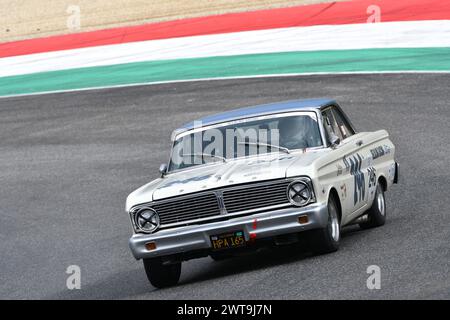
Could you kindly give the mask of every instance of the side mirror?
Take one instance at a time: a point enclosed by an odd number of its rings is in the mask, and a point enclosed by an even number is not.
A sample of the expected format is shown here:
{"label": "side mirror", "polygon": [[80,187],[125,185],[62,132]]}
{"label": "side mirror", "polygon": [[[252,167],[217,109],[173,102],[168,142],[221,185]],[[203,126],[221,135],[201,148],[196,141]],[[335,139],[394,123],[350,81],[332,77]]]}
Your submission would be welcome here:
{"label": "side mirror", "polygon": [[161,173],[161,177],[162,177],[166,174],[167,170],[167,164],[163,163],[164,164],[161,164],[159,168],[159,172]]}
{"label": "side mirror", "polygon": [[332,147],[335,147],[340,144],[340,139],[336,134],[332,133],[330,135],[330,143]]}

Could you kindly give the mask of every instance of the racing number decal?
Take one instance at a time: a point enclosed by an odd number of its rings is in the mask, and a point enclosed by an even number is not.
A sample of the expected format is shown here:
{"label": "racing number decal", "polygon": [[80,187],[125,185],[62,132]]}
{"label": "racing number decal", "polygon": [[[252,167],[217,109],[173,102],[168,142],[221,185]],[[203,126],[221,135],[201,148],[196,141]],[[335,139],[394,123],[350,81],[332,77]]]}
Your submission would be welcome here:
{"label": "racing number decal", "polygon": [[368,170],[368,187],[370,196],[373,197],[376,189],[377,180],[376,177],[376,170],[374,167],[370,167],[366,170]]}
{"label": "racing number decal", "polygon": [[354,156],[348,157],[344,157],[343,161],[346,168],[354,178],[354,205],[361,201],[365,199],[365,178],[364,174],[361,169],[363,159],[358,153]]}

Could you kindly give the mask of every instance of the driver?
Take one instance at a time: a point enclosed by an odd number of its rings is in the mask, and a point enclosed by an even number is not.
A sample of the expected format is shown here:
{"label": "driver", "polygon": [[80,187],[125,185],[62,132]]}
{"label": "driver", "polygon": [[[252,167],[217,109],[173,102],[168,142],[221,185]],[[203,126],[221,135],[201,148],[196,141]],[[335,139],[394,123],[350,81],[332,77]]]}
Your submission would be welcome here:
{"label": "driver", "polygon": [[297,116],[293,117],[289,117],[281,118],[278,124],[280,143],[280,145],[289,149],[299,149],[317,146],[317,125],[315,121],[308,116]]}

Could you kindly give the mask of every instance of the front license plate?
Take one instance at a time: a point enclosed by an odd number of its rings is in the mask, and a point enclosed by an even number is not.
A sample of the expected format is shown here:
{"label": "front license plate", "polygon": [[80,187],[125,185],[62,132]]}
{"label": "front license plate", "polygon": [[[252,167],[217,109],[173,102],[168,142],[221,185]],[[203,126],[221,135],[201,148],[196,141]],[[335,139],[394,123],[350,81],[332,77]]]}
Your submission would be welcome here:
{"label": "front license plate", "polygon": [[214,235],[210,237],[212,245],[213,250],[219,250],[235,248],[245,246],[245,240],[243,231],[237,231],[235,232],[231,232],[218,235]]}

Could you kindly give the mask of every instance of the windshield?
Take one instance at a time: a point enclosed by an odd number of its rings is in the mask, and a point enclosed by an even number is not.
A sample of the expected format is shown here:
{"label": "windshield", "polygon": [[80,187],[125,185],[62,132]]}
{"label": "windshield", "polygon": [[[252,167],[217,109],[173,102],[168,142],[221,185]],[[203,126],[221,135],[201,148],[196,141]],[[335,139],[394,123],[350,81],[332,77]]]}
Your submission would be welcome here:
{"label": "windshield", "polygon": [[292,150],[319,147],[323,146],[317,118],[315,112],[302,112],[294,115],[265,118],[254,120],[237,121],[231,124],[215,126],[201,131],[201,123],[195,124],[195,127],[200,129],[183,135],[175,140],[169,165],[169,171],[177,170],[203,164],[220,161],[225,162],[232,159],[262,154],[283,152],[288,153]]}

